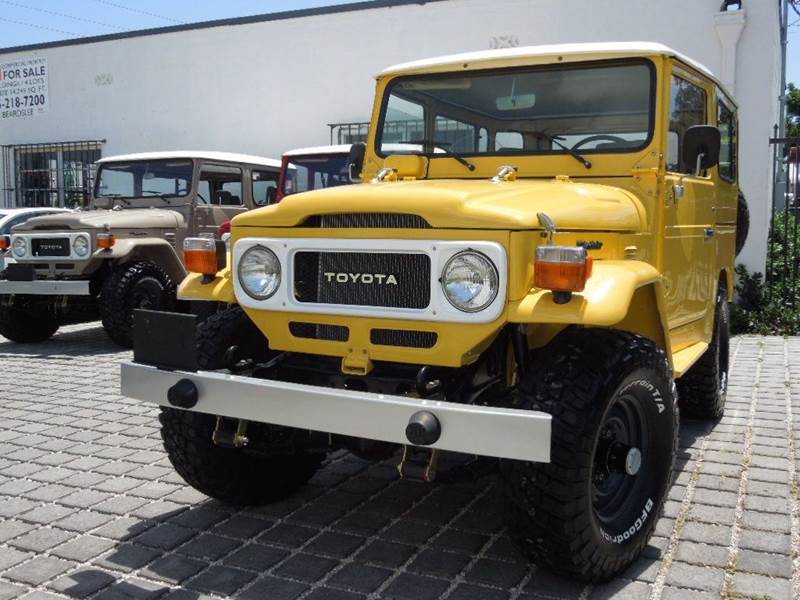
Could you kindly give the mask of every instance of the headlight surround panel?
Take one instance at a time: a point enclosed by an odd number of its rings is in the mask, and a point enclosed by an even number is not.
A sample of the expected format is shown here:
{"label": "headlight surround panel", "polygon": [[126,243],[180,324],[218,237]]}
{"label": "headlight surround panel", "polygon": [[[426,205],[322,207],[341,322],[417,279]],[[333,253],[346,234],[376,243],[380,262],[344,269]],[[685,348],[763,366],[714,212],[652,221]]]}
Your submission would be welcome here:
{"label": "headlight surround panel", "polygon": [[[325,314],[440,322],[489,323],[500,317],[505,306],[508,283],[508,261],[506,249],[499,242],[479,240],[358,239],[336,238],[268,238],[253,237],[237,239],[233,247],[233,264],[236,275],[233,279],[237,300],[243,307],[258,310],[315,314]],[[431,265],[430,280],[430,304],[424,308],[396,308],[300,302],[294,297],[294,255],[305,251],[400,253],[421,253],[429,256]],[[483,309],[470,312],[458,309],[446,296],[441,280],[446,265],[455,255],[466,251],[476,252],[490,260],[497,274],[497,288],[491,301],[487,301]],[[245,253],[257,245],[273,251],[281,266],[281,282],[274,294],[265,299],[256,298],[243,287],[239,274],[240,262]]]}
{"label": "headlight surround panel", "polygon": [[[46,231],[42,232],[36,231],[15,234],[11,233],[11,242],[12,256],[16,259],[23,259],[27,261],[34,261],[51,262],[55,260],[67,260],[71,261],[92,259],[93,247],[91,234],[87,232]],[[67,239],[69,245],[70,255],[32,256],[32,240],[39,239],[55,239],[54,238]],[[21,250],[15,251],[15,247]]]}

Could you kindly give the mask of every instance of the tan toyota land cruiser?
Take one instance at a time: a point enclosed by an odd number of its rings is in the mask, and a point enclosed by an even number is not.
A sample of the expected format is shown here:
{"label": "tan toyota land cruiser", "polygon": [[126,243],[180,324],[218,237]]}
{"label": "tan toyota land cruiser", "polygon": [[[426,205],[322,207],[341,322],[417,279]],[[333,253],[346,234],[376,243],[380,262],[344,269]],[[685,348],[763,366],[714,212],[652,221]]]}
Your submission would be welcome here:
{"label": "tan toyota land cruiser", "polygon": [[125,347],[132,345],[132,312],[134,308],[176,309],[175,287],[185,276],[182,242],[188,236],[215,236],[219,225],[246,210],[270,204],[276,196],[280,161],[256,156],[217,152],[181,152],[156,152],[109,157],[99,160],[93,204],[89,210],[33,218],[0,240],[0,252],[6,251],[14,261],[0,275],[0,335],[17,342],[40,342],[52,336],[62,324],[101,317],[103,326],[112,340]]}
{"label": "tan toyota land cruiser", "polygon": [[134,363],[122,364],[122,392],[161,405],[162,440],[175,468],[194,488],[231,503],[261,503],[288,495],[310,477],[331,448],[345,447],[364,457],[384,459],[395,451],[401,475],[432,480],[442,450],[497,458],[507,494],[508,533],[528,556],[570,576],[599,581],[619,573],[639,555],[653,532],[671,482],[679,423],[678,413],[714,420],[723,414],[728,378],[728,305],[733,285],[738,193],[736,103],[706,68],[658,43],[615,43],[519,48],[429,59],[387,69],[380,74],[362,170],[363,183],[288,196],[279,204],[238,216],[232,223],[232,258],[229,269],[203,240],[189,240],[195,272],[181,283],[181,297],[232,304],[195,329],[192,316],[141,311]]}

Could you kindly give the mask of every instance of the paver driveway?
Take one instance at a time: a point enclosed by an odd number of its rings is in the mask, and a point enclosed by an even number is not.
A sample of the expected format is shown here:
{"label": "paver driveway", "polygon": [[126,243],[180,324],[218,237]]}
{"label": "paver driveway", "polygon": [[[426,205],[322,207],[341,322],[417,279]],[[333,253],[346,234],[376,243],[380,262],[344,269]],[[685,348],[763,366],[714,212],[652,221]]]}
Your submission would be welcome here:
{"label": "paver driveway", "polygon": [[264,508],[232,510],[186,487],[171,468],[161,448],[155,409],[119,396],[117,362],[130,356],[109,342],[97,324],[66,327],[49,342],[39,345],[15,345],[0,340],[0,598],[92,597],[96,598],[238,596],[242,598],[336,600],[367,598],[490,600],[497,598],[690,598],[744,597],[781,599],[800,598],[800,513],[796,453],[800,438],[800,339],[745,337],[733,341],[730,391],[725,419],[713,426],[684,421],[675,483],[647,555],[611,584],[591,587],[568,581],[525,563],[512,549],[502,529],[502,497],[492,474],[474,483],[422,484],[399,480],[391,463],[372,465],[340,452],[296,496]]}

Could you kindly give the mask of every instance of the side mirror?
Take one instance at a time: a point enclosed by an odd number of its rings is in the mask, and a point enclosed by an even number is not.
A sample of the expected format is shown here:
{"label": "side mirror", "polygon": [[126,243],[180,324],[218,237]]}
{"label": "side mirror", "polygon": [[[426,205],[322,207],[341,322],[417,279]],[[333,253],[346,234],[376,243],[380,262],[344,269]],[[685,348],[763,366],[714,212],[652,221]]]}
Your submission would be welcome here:
{"label": "side mirror", "polygon": [[361,181],[360,175],[363,169],[366,148],[366,144],[363,142],[353,143],[350,149],[347,160],[348,176],[350,182],[355,183]]}
{"label": "side mirror", "polygon": [[696,125],[688,128],[683,135],[682,161],[684,170],[692,170],[697,177],[701,172],[717,165],[719,161],[721,138],[719,129],[713,126],[705,125]]}

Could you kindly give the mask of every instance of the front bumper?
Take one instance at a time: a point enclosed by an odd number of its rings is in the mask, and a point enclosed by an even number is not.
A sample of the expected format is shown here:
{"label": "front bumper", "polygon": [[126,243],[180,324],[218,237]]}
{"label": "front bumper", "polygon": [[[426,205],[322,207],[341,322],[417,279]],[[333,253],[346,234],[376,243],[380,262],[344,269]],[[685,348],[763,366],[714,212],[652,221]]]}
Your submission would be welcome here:
{"label": "front bumper", "polygon": [[0,280],[0,295],[22,294],[29,295],[75,296],[87,296],[91,295],[88,280],[45,280],[23,281],[14,281]]}
{"label": "front bumper", "polygon": [[211,371],[165,371],[153,366],[127,362],[121,364],[121,393],[129,397],[169,407],[168,391],[181,380],[190,380],[197,390],[197,402],[190,410],[198,412],[283,426],[407,445],[406,428],[412,415],[421,410],[433,413],[441,425],[441,435],[431,448],[485,456],[541,462],[550,461],[551,417],[548,413],[524,410],[470,405],[400,396],[379,394],[246,377]]}

